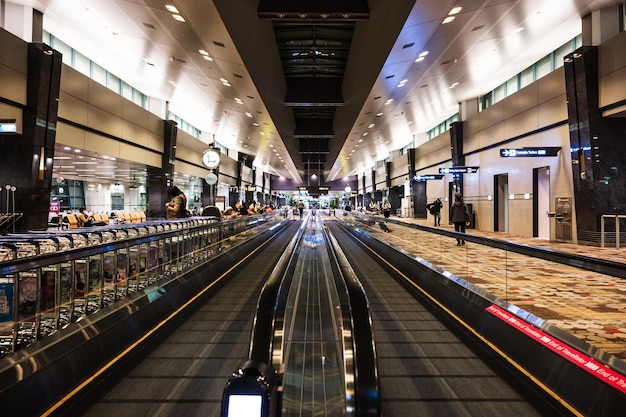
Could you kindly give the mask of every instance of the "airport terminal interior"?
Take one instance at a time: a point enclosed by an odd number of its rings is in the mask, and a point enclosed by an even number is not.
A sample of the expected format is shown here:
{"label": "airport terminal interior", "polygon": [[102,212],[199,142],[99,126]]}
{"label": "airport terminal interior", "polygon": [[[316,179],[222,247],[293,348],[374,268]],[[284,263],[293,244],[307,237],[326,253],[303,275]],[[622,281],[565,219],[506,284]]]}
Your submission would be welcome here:
{"label": "airport terminal interior", "polygon": [[124,415],[245,417],[332,416],[618,416],[626,405],[626,237],[626,156],[626,2],[622,0],[311,0],[0,0],[0,409],[18,416],[85,416]]}

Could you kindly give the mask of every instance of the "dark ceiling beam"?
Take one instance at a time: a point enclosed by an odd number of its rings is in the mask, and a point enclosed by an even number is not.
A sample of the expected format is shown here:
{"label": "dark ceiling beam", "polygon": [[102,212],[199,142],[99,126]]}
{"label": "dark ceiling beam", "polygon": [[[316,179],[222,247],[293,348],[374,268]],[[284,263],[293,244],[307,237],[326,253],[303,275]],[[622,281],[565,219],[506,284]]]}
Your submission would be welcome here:
{"label": "dark ceiling beam", "polygon": [[366,0],[296,0],[261,0],[258,9],[258,15],[260,19],[282,20],[323,21],[344,21],[365,20],[369,18],[369,8]]}
{"label": "dark ceiling beam", "polygon": [[328,143],[328,139],[308,138],[303,139],[299,140],[299,153],[304,154],[329,154]]}
{"label": "dark ceiling beam", "polygon": [[333,119],[296,119],[296,129],[294,133],[294,138],[300,139],[309,138],[326,138],[330,139],[334,136],[333,129]]}
{"label": "dark ceiling beam", "polygon": [[[285,78],[276,75],[283,71],[272,22],[258,20],[254,3],[246,0],[214,0],[215,5],[236,47],[239,54],[265,105],[278,133],[291,157],[298,172],[302,171],[302,166],[296,157],[297,153],[297,144],[292,135],[295,128],[295,123],[292,111],[283,104],[287,91]],[[255,42],[250,42],[252,36]]]}
{"label": "dark ceiling beam", "polygon": [[334,121],[334,131],[335,135],[330,147],[329,161],[336,161],[342,148],[348,137],[369,94],[372,90],[377,78],[403,27],[416,1],[412,0],[368,0],[371,9],[376,11],[367,22],[357,22],[351,44],[350,57],[347,63],[341,91],[347,104],[337,108]]}
{"label": "dark ceiling beam", "polygon": [[342,78],[291,78],[287,80],[287,92],[285,100],[285,105],[289,107],[312,106],[327,106],[331,107],[344,105],[344,101],[341,92]]}

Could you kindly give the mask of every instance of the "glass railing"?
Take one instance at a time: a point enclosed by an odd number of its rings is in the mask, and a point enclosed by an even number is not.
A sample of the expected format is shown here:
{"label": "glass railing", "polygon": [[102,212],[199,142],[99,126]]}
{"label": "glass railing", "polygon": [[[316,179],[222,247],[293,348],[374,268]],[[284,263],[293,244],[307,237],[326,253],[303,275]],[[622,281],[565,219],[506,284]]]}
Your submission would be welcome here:
{"label": "glass railing", "polygon": [[211,259],[270,227],[283,218],[285,212],[278,210],[270,214],[243,217],[239,219],[217,222],[212,218],[196,217],[184,219],[152,221],[59,231],[9,235],[0,237],[0,357],[11,354],[88,316],[97,314],[118,301],[144,290],[164,284]]}
{"label": "glass railing", "polygon": [[[392,219],[385,223],[383,217],[345,212],[338,215],[337,219],[364,232],[389,245],[462,285],[467,287],[493,303],[544,329],[548,327],[584,350],[592,349],[578,343],[582,341],[592,346],[600,347],[606,352],[624,361],[623,339],[615,336],[614,329],[625,327],[626,321],[609,313],[619,311],[620,298],[615,289],[623,287],[623,280],[626,270],[623,263],[610,259],[584,256],[584,250],[579,253],[560,251],[487,237],[468,229],[466,234],[459,234],[448,228],[427,226],[410,222]],[[607,312],[602,319],[608,321],[606,325],[599,324],[599,311]],[[593,286],[593,298],[586,290],[587,285]],[[462,244],[458,245],[458,239],[463,240]],[[384,232],[386,226],[391,232]]]}

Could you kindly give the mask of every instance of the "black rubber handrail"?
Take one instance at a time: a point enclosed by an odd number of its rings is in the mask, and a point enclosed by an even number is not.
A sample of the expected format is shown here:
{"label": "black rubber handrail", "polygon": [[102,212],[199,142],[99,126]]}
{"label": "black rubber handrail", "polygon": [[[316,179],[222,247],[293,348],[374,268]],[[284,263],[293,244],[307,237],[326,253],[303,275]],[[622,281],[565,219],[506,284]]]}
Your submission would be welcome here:
{"label": "black rubber handrail", "polygon": [[[360,417],[379,417],[381,413],[377,360],[372,323],[367,296],[364,289],[334,237],[328,231],[325,236],[330,245],[338,270],[339,279],[343,281],[343,286],[347,294],[349,313],[351,323],[355,373],[354,378],[355,401],[356,415]],[[339,293],[340,285],[337,285]]]}

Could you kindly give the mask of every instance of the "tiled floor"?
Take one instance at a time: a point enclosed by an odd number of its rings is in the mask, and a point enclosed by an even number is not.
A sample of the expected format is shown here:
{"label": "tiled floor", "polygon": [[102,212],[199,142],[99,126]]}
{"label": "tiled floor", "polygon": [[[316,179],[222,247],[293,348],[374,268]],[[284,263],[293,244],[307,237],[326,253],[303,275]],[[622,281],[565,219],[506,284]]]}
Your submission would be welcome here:
{"label": "tiled floor", "polygon": [[[519,307],[622,360],[626,360],[626,280],[551,262],[506,252],[468,242],[463,246],[457,246],[454,239],[427,234],[397,225],[390,225],[391,233],[385,233],[375,224],[370,230],[381,238],[466,280]],[[626,269],[626,249],[606,248],[560,243],[499,233],[468,230],[468,233],[567,252],[622,262]],[[431,219],[395,219],[432,226]]]}

